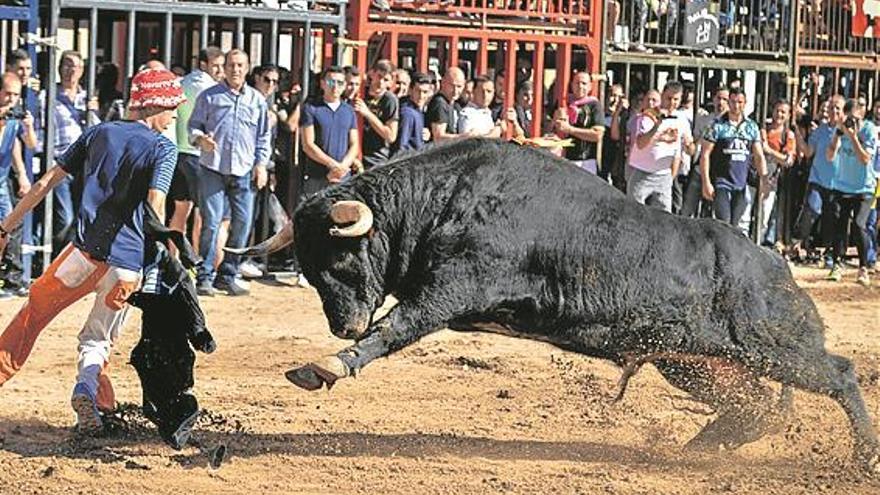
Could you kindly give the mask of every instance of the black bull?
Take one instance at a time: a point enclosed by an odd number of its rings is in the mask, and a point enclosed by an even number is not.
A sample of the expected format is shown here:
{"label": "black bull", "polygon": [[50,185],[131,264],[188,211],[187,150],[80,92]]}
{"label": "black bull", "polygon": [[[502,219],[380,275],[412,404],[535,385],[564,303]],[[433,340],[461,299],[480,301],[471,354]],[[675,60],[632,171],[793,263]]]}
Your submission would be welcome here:
{"label": "black bull", "polygon": [[[257,255],[293,242],[304,274],[317,289],[332,332],[339,337],[357,341],[336,355],[288,372],[287,377],[302,388],[315,389],[352,374],[376,358],[386,356],[439,329],[498,332],[548,342],[567,350],[612,361],[625,368],[620,393],[637,366],[650,361],[670,383],[713,407],[718,415],[687,446],[702,449],[734,448],[761,437],[790,403],[790,386],[828,396],[838,402],[850,419],[857,457],[869,470],[878,470],[878,442],[849,360],[825,352],[822,321],[812,300],[795,283],[784,259],[755,245],[731,227],[713,220],[682,218],[640,205],[588,174],[544,152],[492,141],[466,140],[400,159],[311,197],[297,209],[293,221],[271,239],[244,253]],[[400,301],[387,315],[373,322],[373,314],[389,293]],[[775,401],[763,378],[783,384],[782,399]]]}

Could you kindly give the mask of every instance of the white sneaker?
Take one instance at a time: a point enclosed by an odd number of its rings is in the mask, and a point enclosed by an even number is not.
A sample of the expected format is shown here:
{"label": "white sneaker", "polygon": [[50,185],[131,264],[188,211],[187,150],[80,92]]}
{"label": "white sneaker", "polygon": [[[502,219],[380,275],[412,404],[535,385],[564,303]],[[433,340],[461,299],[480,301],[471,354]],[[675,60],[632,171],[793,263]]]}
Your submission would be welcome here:
{"label": "white sneaker", "polygon": [[252,278],[260,278],[264,275],[262,271],[257,265],[257,264],[250,260],[246,260],[240,264],[239,268],[239,272],[243,278],[247,279]]}

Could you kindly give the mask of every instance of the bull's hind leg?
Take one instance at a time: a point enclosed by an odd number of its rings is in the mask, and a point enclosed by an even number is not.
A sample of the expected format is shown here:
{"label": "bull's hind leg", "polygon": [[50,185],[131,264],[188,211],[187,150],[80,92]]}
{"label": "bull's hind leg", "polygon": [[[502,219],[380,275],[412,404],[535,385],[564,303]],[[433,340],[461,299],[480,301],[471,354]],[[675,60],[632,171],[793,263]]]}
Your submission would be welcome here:
{"label": "bull's hind leg", "polygon": [[730,361],[714,358],[688,361],[670,360],[656,360],[655,365],[662,375],[674,386],[689,393],[695,399],[712,407],[718,417],[708,424],[684,447],[689,450],[716,451],[721,448],[734,449],[759,439],[777,425],[790,405],[790,394],[786,390],[781,399],[777,398],[773,390],[760,382],[759,378],[741,366]]}
{"label": "bull's hind leg", "polygon": [[839,403],[844,410],[851,424],[856,459],[871,472],[880,473],[880,445],[860,391],[852,362],[844,357],[824,353],[816,359],[797,363],[780,363],[777,367],[770,370],[771,378],[804,390],[829,396]]}

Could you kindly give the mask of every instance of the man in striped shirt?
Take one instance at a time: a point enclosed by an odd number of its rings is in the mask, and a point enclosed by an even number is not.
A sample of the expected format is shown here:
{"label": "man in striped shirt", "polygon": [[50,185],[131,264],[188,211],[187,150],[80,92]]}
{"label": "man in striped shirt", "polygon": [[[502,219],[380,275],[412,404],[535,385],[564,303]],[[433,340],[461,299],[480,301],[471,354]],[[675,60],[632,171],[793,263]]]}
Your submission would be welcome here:
{"label": "man in striped shirt", "polygon": [[160,134],[173,123],[176,107],[185,99],[176,76],[167,70],[148,70],[137,74],[133,80],[130,106],[134,120],[110,122],[89,128],[58,159],[59,166],[50,169],[21,200],[10,215],[0,221],[0,254],[6,246],[8,234],[19,226],[25,214],[32,209],[56,186],[72,176],[82,180],[84,189],[74,239],[32,285],[28,301],[0,335],[0,386],[12,377],[24,363],[40,333],[57,314],[89,293],[96,292],[94,305],[79,336],[78,357],[78,374],[71,401],[78,418],[78,428],[85,433],[97,433],[102,427],[101,410],[112,410],[115,404],[112,388],[105,371],[113,341],[118,337],[127,313],[126,299],[138,288],[144,263],[144,218],[146,201],[162,218],[178,152],[172,142]]}

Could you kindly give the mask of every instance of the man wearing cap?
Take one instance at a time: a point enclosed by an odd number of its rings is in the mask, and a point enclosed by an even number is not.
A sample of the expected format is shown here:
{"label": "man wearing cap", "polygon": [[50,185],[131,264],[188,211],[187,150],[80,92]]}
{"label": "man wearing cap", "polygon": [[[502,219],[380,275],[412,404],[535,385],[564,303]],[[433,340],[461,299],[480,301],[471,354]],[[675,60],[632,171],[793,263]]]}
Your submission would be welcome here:
{"label": "man wearing cap", "polygon": [[94,305],[78,337],[78,375],[70,402],[78,417],[78,430],[92,435],[102,429],[100,410],[108,411],[114,407],[115,401],[109,379],[105,372],[112,344],[119,335],[127,312],[126,300],[138,287],[144,262],[144,218],[146,202],[163,218],[165,209],[165,199],[173,174],[177,156],[176,146],[160,134],[174,122],[176,107],[185,100],[177,77],[168,70],[147,70],[137,74],[132,81],[130,109],[132,120],[110,122],[88,128],[57,161],[58,165],[47,172],[20,201],[10,215],[0,221],[0,254],[5,249],[9,233],[18,228],[25,214],[31,210],[57,185],[72,176],[83,182],[82,203],[77,217],[75,238],[33,284],[27,302],[0,335],[0,386],[10,379],[25,362],[40,332],[63,310],[89,293],[96,292]]}

